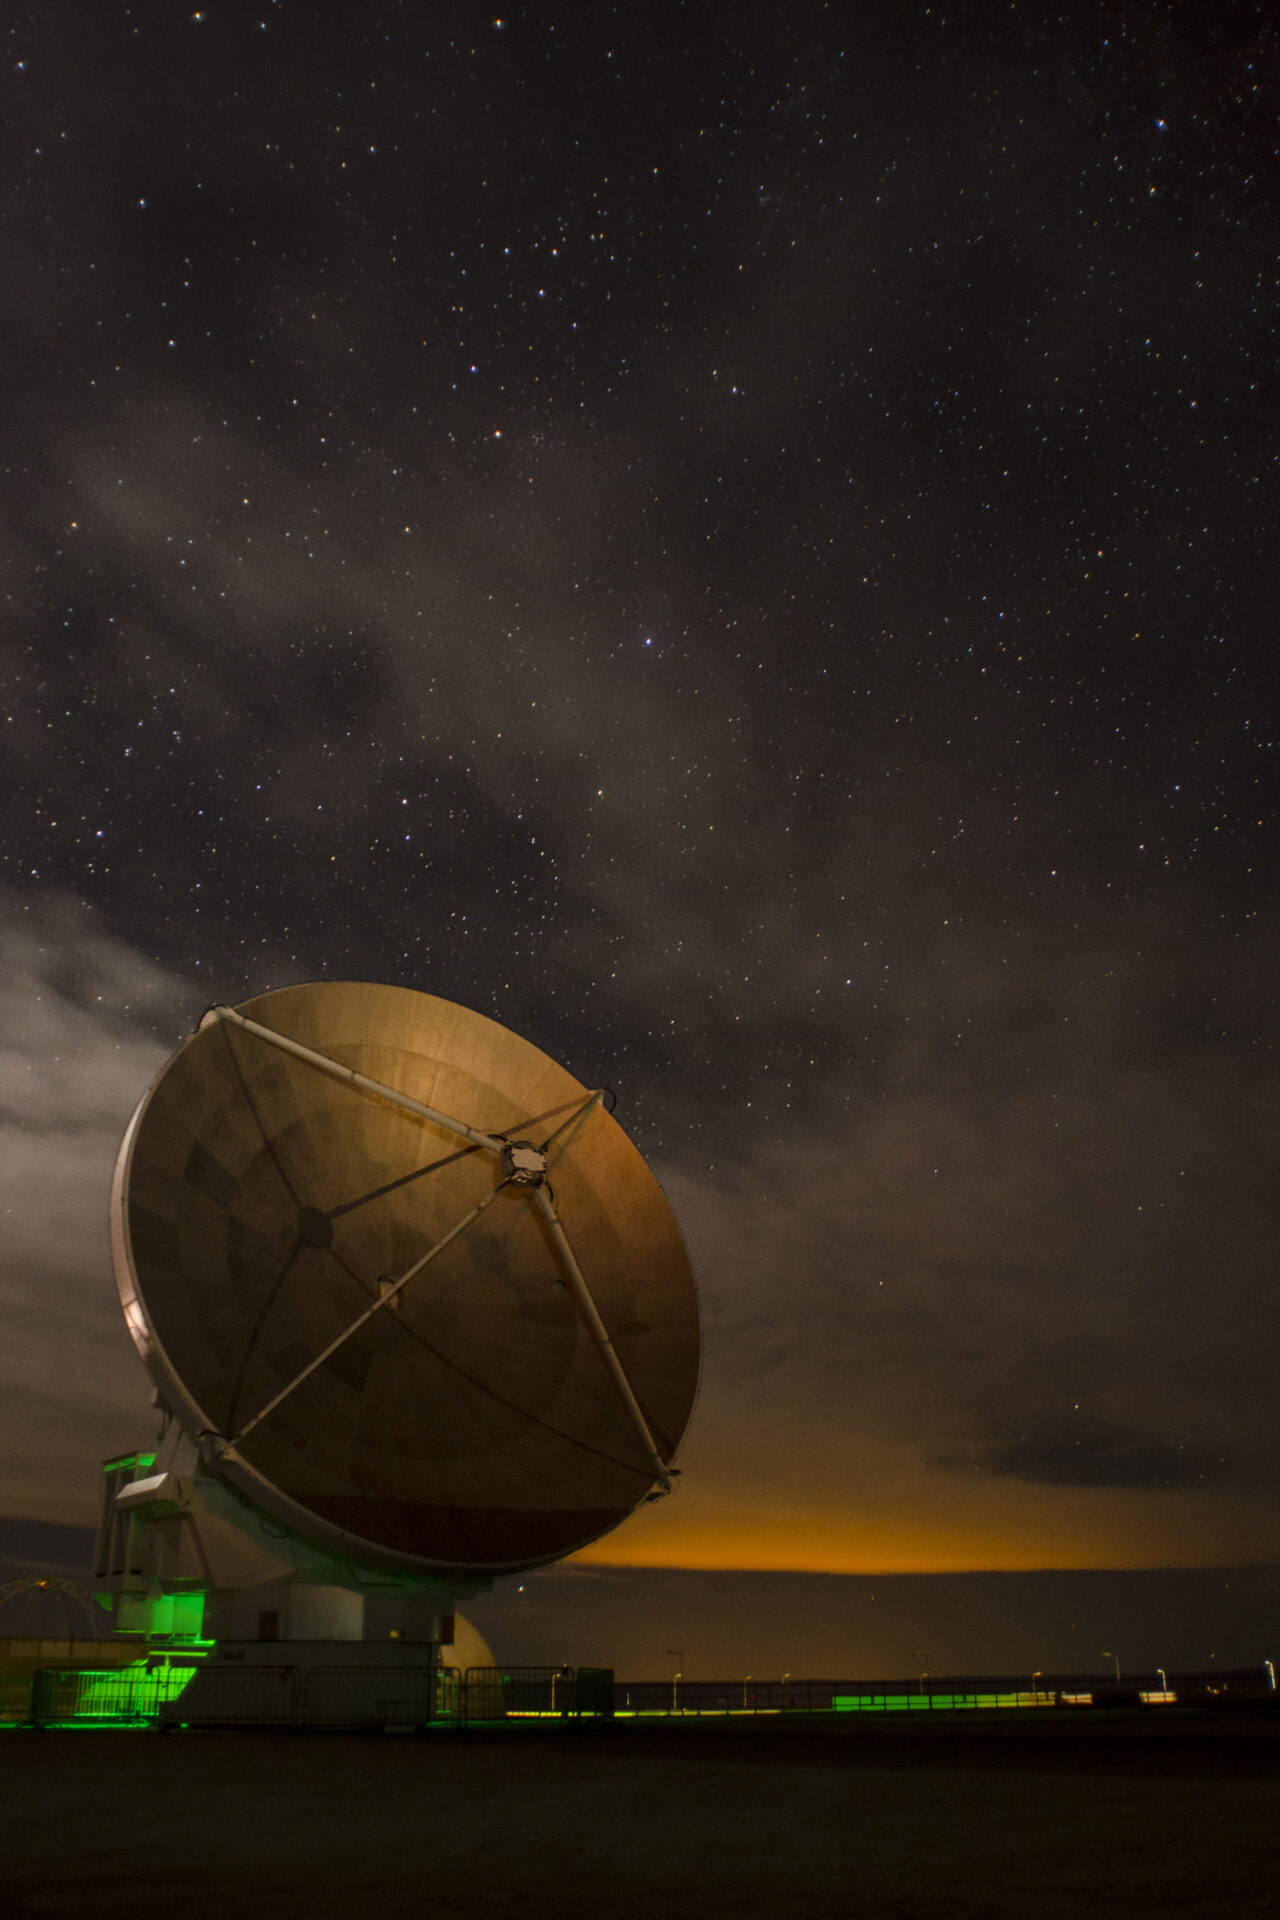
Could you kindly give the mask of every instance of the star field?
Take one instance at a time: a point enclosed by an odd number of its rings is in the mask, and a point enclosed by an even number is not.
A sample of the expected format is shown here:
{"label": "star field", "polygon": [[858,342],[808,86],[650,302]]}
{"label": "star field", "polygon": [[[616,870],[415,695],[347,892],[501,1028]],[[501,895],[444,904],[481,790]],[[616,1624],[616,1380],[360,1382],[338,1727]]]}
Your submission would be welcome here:
{"label": "star field", "polygon": [[[143,0],[9,22],[7,361],[2,923],[9,950],[16,1167],[43,1129],[54,1194],[89,1192],[146,1077],[207,1003],[327,974],[415,985],[493,1014],[620,1099],[618,1112],[672,1192],[705,1288],[709,1367],[682,1496],[636,1523],[636,1554],[765,1566],[1143,1564],[1272,1556],[1280,1472],[1270,1407],[1274,985],[1277,25],[1262,5],[1099,7],[673,5],[658,24],[626,8],[166,7]],[[8,1310],[46,1323],[57,1290],[111,1292],[86,1226],[75,1259],[39,1251],[15,1190]],[[12,1375],[35,1405],[57,1371],[45,1340]]]}

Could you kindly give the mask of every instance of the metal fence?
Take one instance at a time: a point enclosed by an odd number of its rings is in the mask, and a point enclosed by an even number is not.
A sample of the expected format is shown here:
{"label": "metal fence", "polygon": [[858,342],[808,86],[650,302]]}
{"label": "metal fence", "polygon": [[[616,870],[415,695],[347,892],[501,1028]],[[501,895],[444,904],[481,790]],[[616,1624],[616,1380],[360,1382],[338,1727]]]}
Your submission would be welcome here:
{"label": "metal fence", "polygon": [[616,1711],[624,1715],[711,1715],[833,1712],[837,1695],[850,1688],[847,1682],[821,1680],[756,1681],[749,1677],[742,1680],[700,1681],[669,1680],[620,1683],[616,1691]]}
{"label": "metal fence", "polygon": [[1000,1707],[1052,1707],[1060,1702],[1057,1691],[1046,1688],[1020,1690],[988,1688],[912,1688],[900,1683],[887,1689],[858,1682],[835,1680],[746,1680],[691,1682],[681,1680],[622,1683],[617,1687],[617,1713],[634,1717],[825,1714],[848,1712],[880,1712],[947,1711]]}
{"label": "metal fence", "polygon": [[431,1717],[430,1675],[398,1669],[318,1669],[303,1676],[296,1667],[231,1667],[158,1664],[113,1670],[44,1668],[0,1682],[0,1716],[7,1725],[40,1727],[240,1725],[286,1728],[297,1726],[353,1727],[418,1724]]}
{"label": "metal fence", "polygon": [[[441,1670],[438,1679],[429,1667],[317,1667],[307,1670],[295,1666],[156,1663],[118,1669],[42,1668],[26,1674],[0,1677],[0,1724],[11,1727],[110,1726],[310,1728],[338,1730],[413,1729],[440,1717],[451,1721],[465,1715],[468,1688],[455,1668]],[[540,1708],[549,1692],[556,1712],[567,1711],[576,1699],[576,1681],[556,1670],[549,1691],[519,1669],[514,1687],[507,1669],[499,1674],[496,1699],[488,1674],[480,1673],[473,1699],[477,1716],[501,1717],[508,1701],[516,1711]]]}
{"label": "metal fence", "polygon": [[243,1725],[284,1728],[293,1726],[298,1720],[299,1670],[294,1665],[261,1666],[211,1665],[201,1668],[183,1694],[168,1702],[159,1718],[162,1727]]}
{"label": "metal fence", "polygon": [[183,1694],[165,1704],[159,1722],[168,1727],[240,1726],[350,1730],[383,1728],[410,1729],[426,1724],[433,1716],[433,1673],[429,1667],[321,1666],[306,1671],[295,1666],[238,1666],[211,1664],[201,1668]]}
{"label": "metal fence", "polygon": [[25,1724],[29,1721],[32,1689],[32,1675],[11,1675],[0,1677],[0,1725],[12,1726]]}
{"label": "metal fence", "polygon": [[462,1688],[463,1682],[460,1670],[453,1666],[441,1666],[436,1671],[435,1718],[445,1721],[452,1721],[461,1717],[463,1697]]}
{"label": "metal fence", "polygon": [[723,1716],[818,1715],[893,1715],[1002,1709],[1245,1704],[1275,1708],[1280,1702],[1269,1681],[1252,1674],[1178,1678],[1176,1686],[1101,1686],[1096,1676],[1035,1676],[1035,1685],[1019,1688],[997,1679],[927,1683],[801,1679],[708,1681],[656,1680],[615,1684],[612,1670],[561,1667],[430,1668],[398,1666],[315,1667],[152,1660],[121,1668],[45,1667],[26,1674],[0,1676],[0,1726],[260,1727],[408,1731],[433,1723],[458,1726],[496,1721]]}
{"label": "metal fence", "polygon": [[617,1683],[616,1712],[622,1717],[646,1717],[862,1713],[889,1714],[978,1710],[1182,1705],[1208,1706],[1234,1704],[1280,1707],[1280,1696],[1271,1685],[1270,1671],[1214,1676],[1210,1685],[1203,1676],[1139,1676],[1120,1684],[1091,1675],[1037,1675],[1022,1687],[1005,1675],[887,1681],[813,1679],[690,1681],[679,1679]]}
{"label": "metal fence", "polygon": [[0,1724],[38,1726],[142,1726],[156,1723],[168,1701],[186,1686],[195,1668],[166,1664],[115,1669],[42,1668],[26,1675],[5,1677],[0,1683]]}
{"label": "metal fence", "polygon": [[414,1728],[433,1721],[457,1724],[512,1719],[612,1716],[615,1690],[612,1670],[539,1667],[443,1668],[433,1675],[427,1668],[318,1667],[306,1672],[293,1667],[239,1667],[210,1663],[198,1672],[185,1692],[162,1707],[162,1725],[195,1727],[240,1725],[350,1729],[365,1727]]}
{"label": "metal fence", "polygon": [[430,1668],[334,1668],[314,1668],[306,1677],[300,1689],[299,1720],[308,1727],[353,1727],[412,1728],[429,1722],[433,1714],[433,1675]]}
{"label": "metal fence", "polygon": [[455,1696],[453,1717],[465,1721],[544,1717],[573,1717],[588,1714],[610,1716],[614,1707],[614,1684],[612,1671],[597,1669],[576,1670],[564,1665],[558,1668],[542,1667],[468,1668]]}

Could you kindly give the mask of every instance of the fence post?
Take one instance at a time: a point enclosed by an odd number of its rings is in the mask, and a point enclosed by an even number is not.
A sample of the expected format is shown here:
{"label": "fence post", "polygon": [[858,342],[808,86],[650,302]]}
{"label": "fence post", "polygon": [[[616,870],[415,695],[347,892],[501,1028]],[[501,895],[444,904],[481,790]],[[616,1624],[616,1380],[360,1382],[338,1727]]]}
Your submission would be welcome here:
{"label": "fence post", "polygon": [[49,1719],[57,1677],[56,1670],[41,1668],[35,1670],[32,1676],[27,1725],[37,1729],[43,1729]]}

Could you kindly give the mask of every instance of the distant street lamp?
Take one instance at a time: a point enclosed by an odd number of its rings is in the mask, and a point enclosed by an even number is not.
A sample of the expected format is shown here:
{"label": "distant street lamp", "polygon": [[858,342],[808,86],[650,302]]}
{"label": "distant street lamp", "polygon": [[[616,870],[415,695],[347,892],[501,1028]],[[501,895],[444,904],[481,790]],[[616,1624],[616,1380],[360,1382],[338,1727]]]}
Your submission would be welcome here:
{"label": "distant street lamp", "polygon": [[1276,1680],[1274,1664],[1271,1659],[1264,1659],[1264,1665],[1268,1673],[1270,1689],[1275,1691],[1276,1687]]}
{"label": "distant street lamp", "polygon": [[1115,1678],[1118,1685],[1120,1683],[1121,1673],[1119,1660],[1117,1654],[1108,1650],[1102,1650],[1103,1657],[1113,1659],[1115,1666]]}
{"label": "distant street lamp", "polygon": [[928,1660],[927,1654],[921,1650],[914,1650],[914,1657],[925,1664],[919,1676],[919,1690],[922,1695],[925,1691],[925,1684],[928,1678],[927,1666]]}
{"label": "distant street lamp", "polygon": [[682,1650],[666,1650],[669,1657],[675,1658],[679,1664],[673,1677],[672,1690],[672,1713],[678,1712],[677,1697],[677,1686],[683,1679],[683,1672],[684,1654]]}
{"label": "distant street lamp", "polygon": [[1161,1691],[1167,1693],[1169,1689],[1165,1670],[1158,1666],[1156,1670],[1160,1678],[1161,1684]]}
{"label": "distant street lamp", "polygon": [[1041,1670],[1037,1670],[1032,1673],[1031,1680],[1032,1702],[1033,1706],[1038,1704],[1038,1681],[1042,1676]]}

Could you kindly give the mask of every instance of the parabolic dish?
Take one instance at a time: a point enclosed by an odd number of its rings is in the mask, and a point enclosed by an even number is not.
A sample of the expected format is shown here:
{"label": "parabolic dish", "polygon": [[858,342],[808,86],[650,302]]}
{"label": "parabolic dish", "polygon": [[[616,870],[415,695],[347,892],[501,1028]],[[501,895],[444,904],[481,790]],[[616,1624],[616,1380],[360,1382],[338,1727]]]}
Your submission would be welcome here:
{"label": "parabolic dish", "polygon": [[[112,1203],[113,1253],[127,1323],[162,1395],[216,1472],[290,1527],[353,1560],[427,1574],[510,1572],[562,1558],[618,1524],[667,1477],[696,1394],[700,1339],[694,1283],[680,1232],[658,1183],[601,1100],[537,1049],[486,1017],[423,993],[375,984],[325,983],[289,987],[212,1014],[167,1063],[132,1118],[119,1154]],[[328,1062],[287,1052],[256,1026]],[[542,1149],[505,1154],[503,1140]],[[376,1087],[336,1077],[354,1069]]]}

